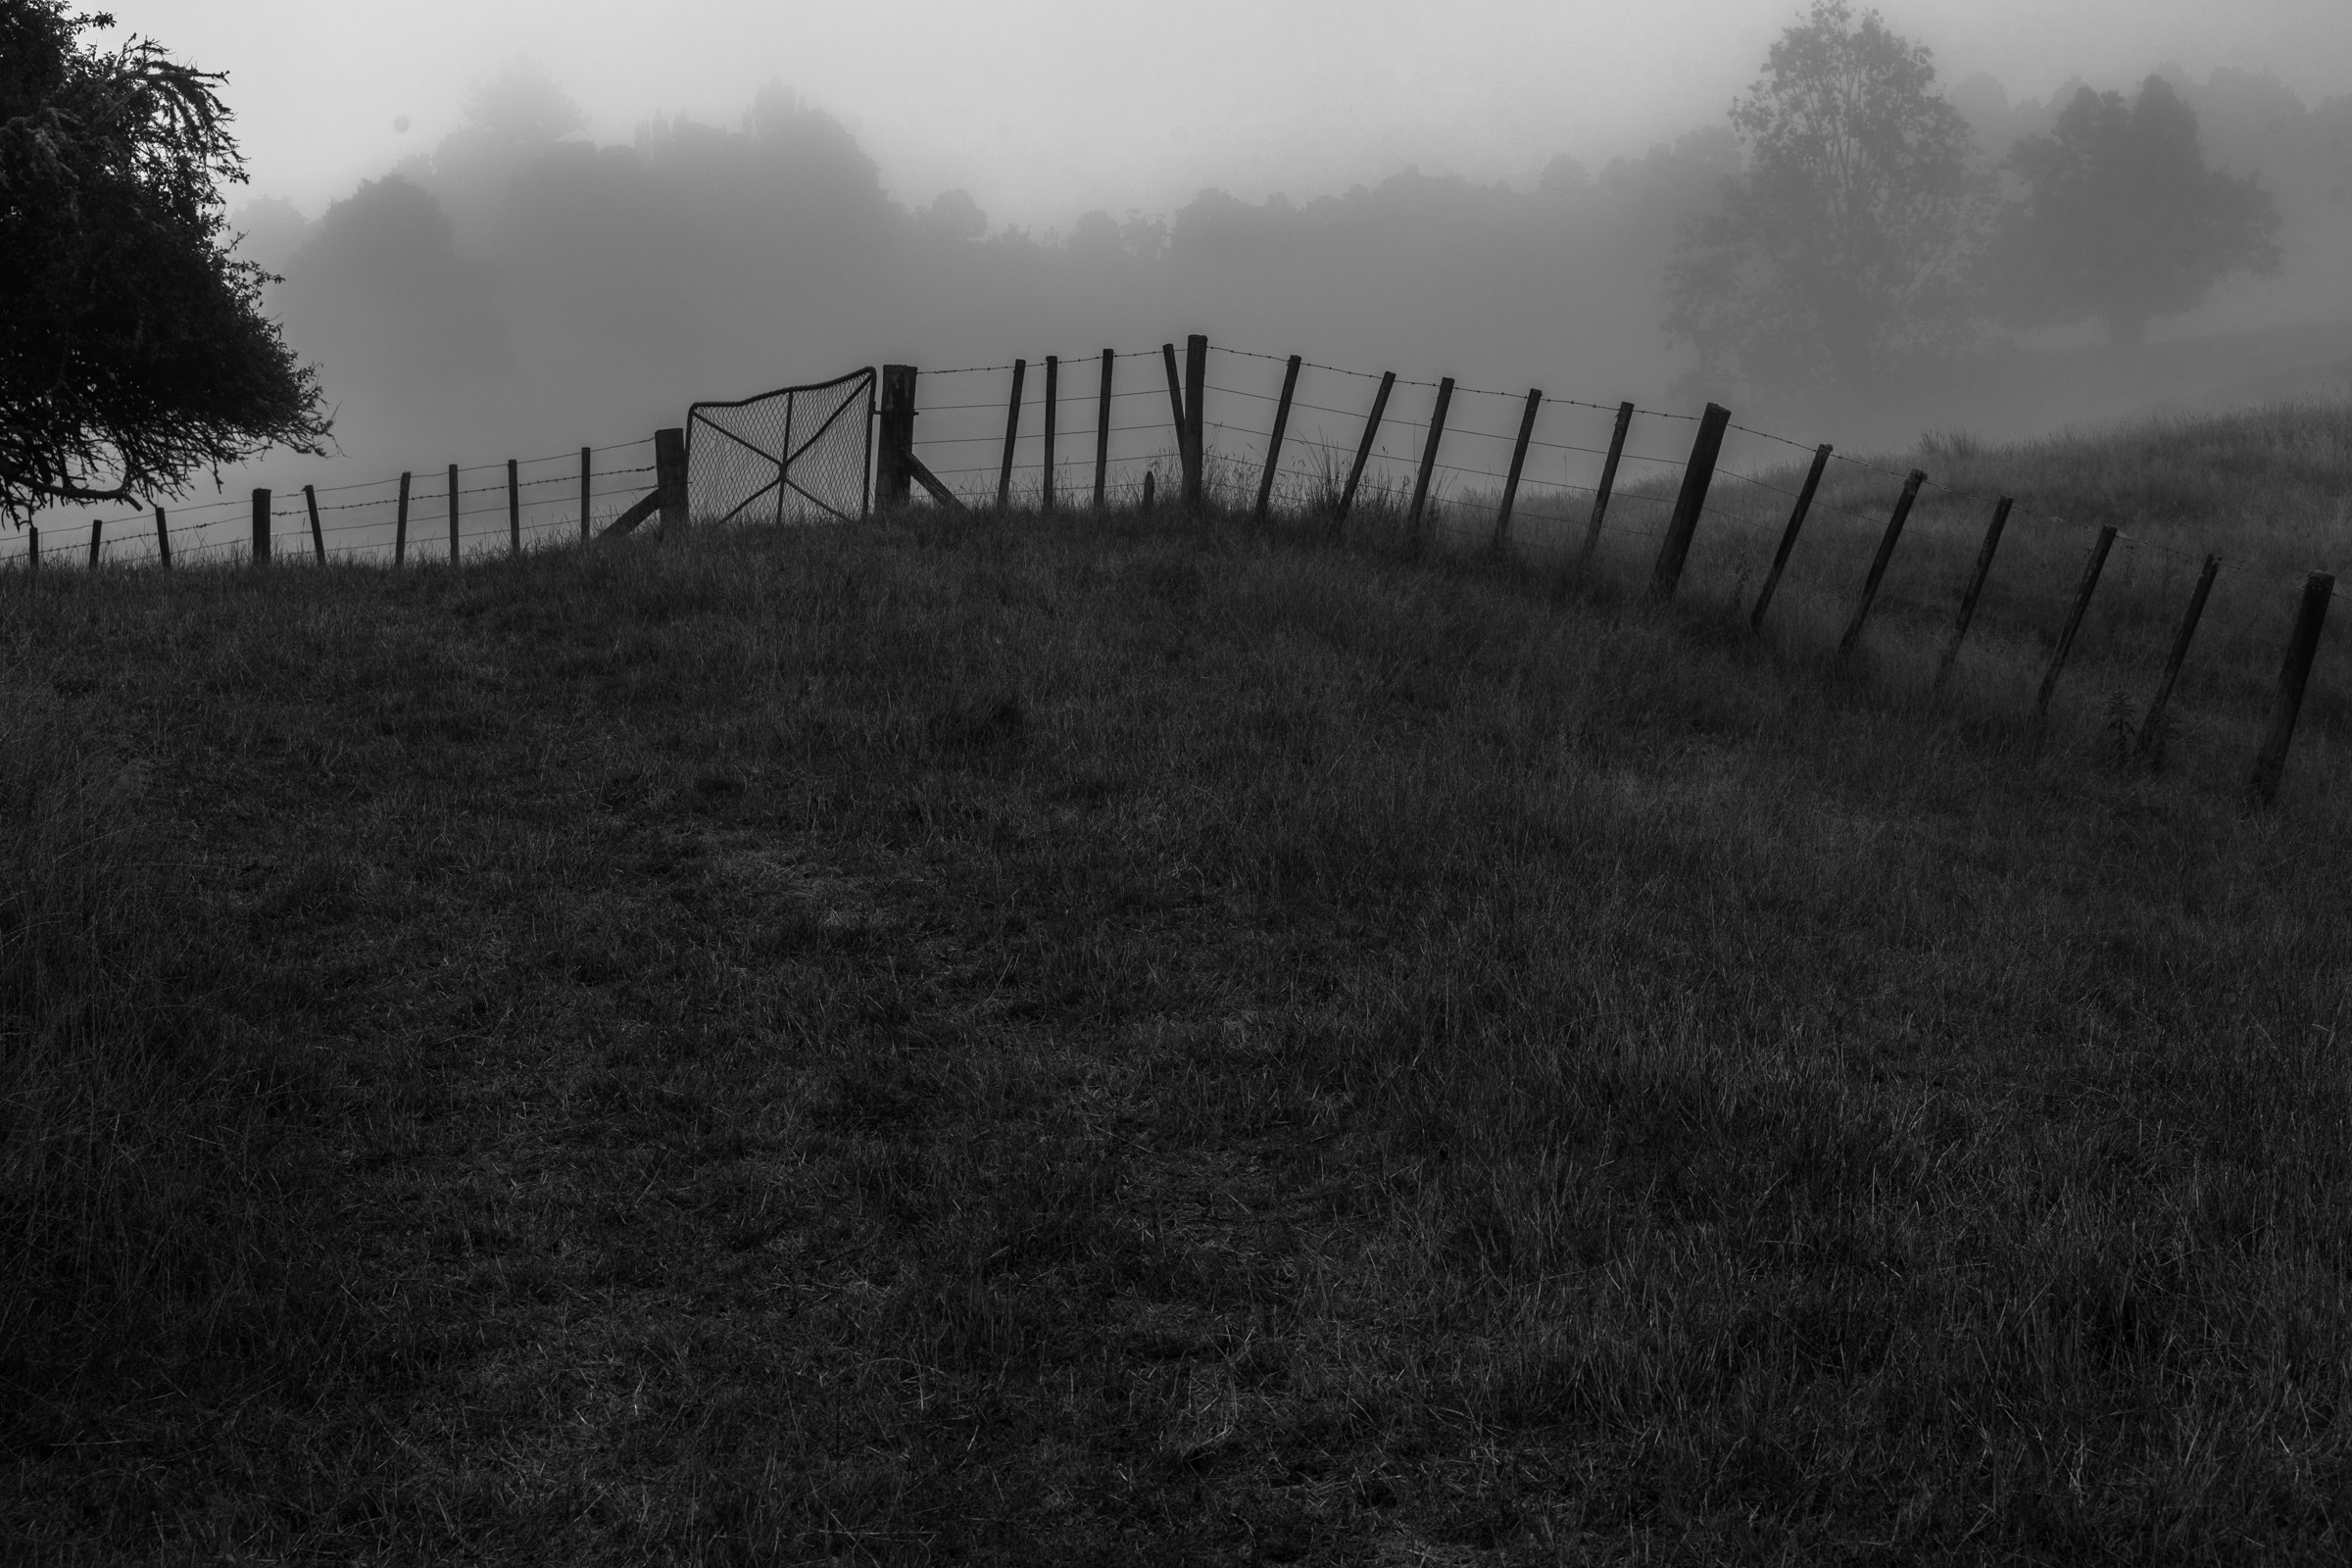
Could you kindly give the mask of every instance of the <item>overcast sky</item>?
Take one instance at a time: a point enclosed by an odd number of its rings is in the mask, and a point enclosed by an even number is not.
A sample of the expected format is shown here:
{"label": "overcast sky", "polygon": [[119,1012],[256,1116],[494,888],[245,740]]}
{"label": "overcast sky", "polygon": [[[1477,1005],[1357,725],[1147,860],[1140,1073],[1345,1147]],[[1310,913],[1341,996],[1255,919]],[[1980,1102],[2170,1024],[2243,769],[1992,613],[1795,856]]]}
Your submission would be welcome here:
{"label": "overcast sky", "polygon": [[[1275,189],[1309,198],[1407,167],[1527,184],[1552,154],[1566,150],[1595,165],[1720,117],[1801,0],[106,0],[122,23],[209,69],[225,70],[257,194],[285,195],[311,212],[452,128],[467,87],[518,58],[535,61],[581,103],[599,139],[623,140],[648,118],[669,113],[732,124],[760,85],[778,81],[845,121],[878,162],[892,195],[913,205],[954,184],[969,188],[994,220],[1054,226],[1090,207],[1166,211],[1208,183],[1254,200]],[[2310,98],[2352,89],[2352,0],[1890,0],[1881,8],[1897,29],[1934,47],[1945,83],[1987,70],[2019,96],[2042,96],[2071,74],[2118,87],[2169,60],[2199,75],[2222,63],[2271,71]]]}

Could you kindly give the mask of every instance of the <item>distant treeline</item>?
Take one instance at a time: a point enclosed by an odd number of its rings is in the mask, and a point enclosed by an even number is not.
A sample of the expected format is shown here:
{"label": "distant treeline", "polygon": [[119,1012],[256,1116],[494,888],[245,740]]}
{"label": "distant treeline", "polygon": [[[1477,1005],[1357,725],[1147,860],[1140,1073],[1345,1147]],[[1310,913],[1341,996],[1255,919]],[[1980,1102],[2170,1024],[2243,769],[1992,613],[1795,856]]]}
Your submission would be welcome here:
{"label": "distant treeline", "polygon": [[[690,398],[733,395],[888,358],[937,366],[1022,350],[1073,354],[1206,329],[1232,340],[1286,345],[1354,364],[1393,364],[1500,381],[1541,377],[1616,396],[1663,397],[1689,363],[1661,334],[1665,272],[1684,221],[1707,210],[1742,154],[1728,127],[1710,127],[1594,172],[1561,156],[1531,190],[1410,172],[1332,197],[1249,203],[1210,189],[1172,215],[1085,213],[1063,232],[1000,228],[960,190],[909,207],[884,190],[877,166],[840,123],[778,88],[763,92],[736,126],[659,121],[623,147],[583,140],[579,111],[547,79],[522,70],[476,91],[464,128],[309,220],[284,202],[261,200],[237,215],[246,253],[284,276],[270,296],[298,351],[321,365],[346,452],[469,457],[484,440],[504,452],[669,421]],[[2283,214],[2284,273],[2208,309],[2266,309],[2271,319],[2351,318],[2352,97],[2308,107],[2272,78],[2227,70],[2178,87],[2199,114],[2215,165],[2260,175]],[[1988,160],[2048,124],[2067,96],[2017,104],[1982,76],[1949,93],[1977,127]]]}

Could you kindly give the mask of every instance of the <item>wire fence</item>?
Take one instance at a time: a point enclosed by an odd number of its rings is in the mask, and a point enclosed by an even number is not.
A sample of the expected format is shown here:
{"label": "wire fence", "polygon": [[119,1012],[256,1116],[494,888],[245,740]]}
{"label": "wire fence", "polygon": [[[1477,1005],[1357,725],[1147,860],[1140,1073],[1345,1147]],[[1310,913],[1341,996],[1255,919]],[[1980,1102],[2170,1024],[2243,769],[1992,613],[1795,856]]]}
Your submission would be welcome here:
{"label": "wire fence", "polygon": [[[269,554],[271,560],[383,564],[471,559],[572,542],[609,523],[651,488],[653,438],[589,448],[584,496],[581,450],[515,462],[510,489],[509,466],[502,462],[410,471],[404,520],[401,475],[346,483],[269,491]],[[0,572],[134,567],[168,563],[175,566],[250,561],[254,553],[254,500],[245,496],[189,506],[94,516],[85,529],[50,527],[0,538]]]}
{"label": "wire fence", "polygon": [[[1212,505],[1328,517],[1351,504],[1358,524],[1407,528],[1415,548],[1501,551],[1547,571],[1599,564],[1638,568],[1668,534],[1701,445],[1721,443],[1665,553],[1690,591],[1786,607],[1775,613],[1840,618],[1864,586],[1839,649],[1849,652],[1868,616],[1917,627],[1948,621],[1961,631],[2058,650],[2040,704],[2071,648],[2136,665],[2160,657],[2173,639],[2179,605],[2219,549],[2060,513],[1708,414],[1427,380],[1207,344],[1197,370],[1166,346],[920,371],[912,458],[966,507],[1056,508],[1176,499],[1185,474],[1186,399],[1198,395],[1199,483]],[[650,487],[652,438],[591,449],[585,498],[579,453],[411,472],[404,526],[397,476],[272,493],[268,525],[272,558],[378,562],[468,559],[575,540],[612,519]],[[2243,664],[2251,639],[2277,640],[2285,589],[2310,574],[2277,555],[2222,562],[2207,604],[2206,641],[2227,640]],[[115,567],[156,563],[164,551],[156,513],[96,517],[87,537],[41,536],[39,565]],[[253,554],[252,502],[225,499],[160,514],[173,564],[240,560]],[[0,540],[0,573],[31,565],[32,536]],[[1998,501],[2005,523],[1989,575],[1976,564]]]}
{"label": "wire fence", "polygon": [[[1182,467],[1174,402],[1158,366],[1129,369],[1104,397],[1094,357],[1061,362],[1057,382],[1052,493],[1057,502],[1091,499],[1100,446],[1106,499],[1140,496],[1146,473],[1168,495]],[[1044,396],[1038,361],[1025,365],[1024,407],[1006,451],[1011,364],[921,374],[926,385],[949,378],[952,388],[939,403],[924,399],[916,450],[968,506],[993,505],[1000,492],[1018,505],[1041,505],[1047,494]],[[1355,464],[1379,373],[1301,361],[1269,504],[1296,511],[1334,501]],[[1204,488],[1223,503],[1252,505],[1286,358],[1211,346],[1213,376],[1204,383],[1203,434],[1210,456]],[[1598,474],[1571,469],[1573,459],[1606,459],[1608,423],[1592,428],[1592,414],[1615,417],[1618,406],[1562,398],[1543,402],[1529,450],[1560,463],[1524,465],[1515,514],[1537,531],[1561,522],[1556,503],[1596,493]],[[1516,433],[1464,418],[1462,398],[1486,398],[1518,410],[1527,394],[1458,387],[1444,440],[1447,458],[1435,466],[1433,529],[1440,537],[1464,531],[1475,514],[1499,511],[1498,499],[1476,494],[1483,485],[1501,490]],[[1396,377],[1393,396],[1365,453],[1356,504],[1374,511],[1403,504],[1410,495],[1439,382]],[[1631,445],[1619,454],[1619,488],[1600,531],[1605,539],[1656,537],[1660,518],[1645,517],[1666,500],[1642,488],[1642,477],[1680,472],[1681,455]],[[1658,422],[1686,423],[1692,416],[1639,410],[1644,442],[1662,438]],[[979,395],[973,382],[994,377],[997,396]],[[1267,367],[1258,385],[1245,384],[1253,363]],[[1120,353],[1114,366],[1161,355]]]}
{"label": "wire fence", "polygon": [[[1031,502],[1045,495],[1043,366],[1027,360],[1024,407],[1005,462],[1008,380],[1016,363],[922,371],[926,386],[950,378],[956,388],[945,401],[924,400],[917,451],[943,454],[933,472],[971,481],[955,489],[969,502],[992,503],[1006,471],[1014,477],[1013,498]],[[1105,401],[1098,380],[1100,355],[1056,357],[1054,495],[1090,495],[1097,438],[1107,434],[1108,490],[1135,487],[1143,470],[1164,470],[1179,460],[1176,421],[1166,386],[1151,366],[1131,370],[1107,395],[1113,409],[1160,404],[1141,418],[1115,413],[1106,427],[1095,415]],[[1361,430],[1371,399],[1343,395],[1382,381],[1382,373],[1301,360],[1275,495],[1301,494],[1300,475],[1322,460],[1354,457],[1351,430]],[[1261,462],[1265,413],[1278,405],[1287,357],[1212,345],[1208,352],[1228,372],[1204,385],[1211,398],[1259,407],[1259,419],[1233,416],[1213,403],[1202,420],[1212,449],[1233,464]],[[1516,429],[1481,423],[1463,400],[1486,398],[1516,414],[1528,393],[1458,385],[1443,437],[1448,459],[1437,466],[1452,488],[1434,492],[1442,507],[1477,507],[1465,484],[1503,485]],[[1403,487],[1399,473],[1416,467],[1429,421],[1428,402],[1441,383],[1399,376],[1391,379],[1403,396],[1391,404],[1367,460],[1365,484],[1374,495]],[[1529,453],[1606,460],[1608,428],[1621,405],[1545,394],[1528,444]],[[1794,476],[1774,477],[1775,466],[1809,459],[1818,444],[1734,421],[1727,429],[1751,440],[1745,463],[1728,456],[1716,472],[1753,490],[1795,500]],[[1619,483],[1638,494],[1643,478],[1680,472],[1689,454],[1662,444],[1701,415],[1633,406],[1633,416],[1653,445],[1630,442],[1620,454]],[[2011,522],[2094,536],[2100,525],[2025,505],[2012,505]],[[1823,492],[1810,513],[1876,529],[1887,519]],[[2117,541],[2127,548],[2196,564],[2204,553],[2119,528]],[[1907,472],[1833,448],[1829,459],[1840,471],[1903,482]],[[1533,466],[1523,469],[1521,488],[1593,493],[1598,475],[1548,478]],[[1995,496],[1929,477],[1922,492],[1947,502],[1991,505]],[[1269,367],[1260,385],[1241,384],[1251,362]],[[1161,357],[1152,351],[1118,352],[1113,365]],[[1461,455],[1464,442],[1483,446],[1489,461]],[[970,378],[996,377],[1000,385],[984,389]],[[2224,562],[2224,571],[2249,570],[2245,563]]]}
{"label": "wire fence", "polygon": [[[2190,594],[2218,545],[2009,499],[1988,574],[1974,570],[2001,494],[1921,473],[1911,503],[1900,505],[1912,471],[1726,416],[1710,483],[1690,523],[1685,588],[1753,605],[1771,582],[1779,613],[1847,626],[1841,653],[1871,624],[1894,634],[2001,642],[2036,661],[2055,655],[2036,704],[2045,706],[2065,660],[2133,666],[2165,662]],[[1325,364],[1211,344],[1200,384],[1202,495],[1216,506],[1252,509],[1262,488],[1270,512],[1331,514],[1354,472],[1356,513],[1412,522],[1416,545],[1454,550],[1499,548],[1543,568],[1609,562],[1638,568],[1666,534],[1706,415],[1540,393],[1523,435],[1532,391],[1468,386]],[[1184,372],[1171,346],[1115,356],[1105,387],[1100,356],[1055,357],[1049,462],[1044,361],[926,371],[915,451],[967,507],[1088,504],[1099,481],[1106,503],[1176,495],[1183,470]],[[2269,550],[2221,561],[2197,636],[2243,668],[2275,656],[2298,588],[2318,566]],[[1279,453],[1268,451],[1277,419],[1285,426]],[[2329,727],[2347,713],[2331,697]]]}

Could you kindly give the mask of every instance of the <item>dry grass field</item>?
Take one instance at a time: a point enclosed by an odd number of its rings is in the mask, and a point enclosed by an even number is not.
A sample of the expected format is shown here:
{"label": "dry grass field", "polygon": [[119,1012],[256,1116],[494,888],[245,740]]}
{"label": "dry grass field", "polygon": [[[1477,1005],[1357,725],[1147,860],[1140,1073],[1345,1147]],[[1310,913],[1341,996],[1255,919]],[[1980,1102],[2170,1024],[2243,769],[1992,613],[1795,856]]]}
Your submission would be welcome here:
{"label": "dry grass field", "polygon": [[2278,807],[2248,812],[2239,795],[2300,569],[2341,547],[2352,446],[2326,410],[2311,429],[2210,424],[2042,448],[1942,452],[1939,466],[2079,517],[2097,495],[2155,538],[2230,538],[2286,583],[2215,608],[2161,768],[2117,756],[2108,693],[2142,702],[2184,581],[2117,578],[2047,725],[2027,712],[2047,603],[2011,578],[1951,692],[1925,692],[1936,633],[1982,518],[1925,510],[1863,659],[1827,656],[1862,543],[1826,529],[1761,639],[1732,602],[1748,547],[1732,492],[1672,611],[1640,602],[1633,546],[1573,580],[1383,551],[1218,517],[1056,515],[692,536],[446,568],[62,573],[0,586],[0,1557],[12,1562],[2341,1563],[2352,1540],[2352,808],[2342,787],[2352,625],[2333,625]]}

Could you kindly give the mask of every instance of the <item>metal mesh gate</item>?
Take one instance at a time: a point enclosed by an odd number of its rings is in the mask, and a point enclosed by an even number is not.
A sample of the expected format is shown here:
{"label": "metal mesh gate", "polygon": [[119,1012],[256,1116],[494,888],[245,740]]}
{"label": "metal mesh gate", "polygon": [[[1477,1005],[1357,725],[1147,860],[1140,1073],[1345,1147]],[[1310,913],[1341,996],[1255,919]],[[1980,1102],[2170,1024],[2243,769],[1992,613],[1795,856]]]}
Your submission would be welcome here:
{"label": "metal mesh gate", "polygon": [[688,488],[691,515],[700,522],[722,522],[739,518],[772,521],[857,520],[867,512],[871,416],[875,371],[865,368],[826,383],[781,389],[735,402],[702,402],[691,405],[688,427]]}

